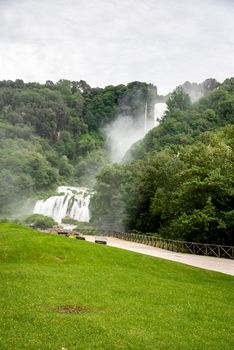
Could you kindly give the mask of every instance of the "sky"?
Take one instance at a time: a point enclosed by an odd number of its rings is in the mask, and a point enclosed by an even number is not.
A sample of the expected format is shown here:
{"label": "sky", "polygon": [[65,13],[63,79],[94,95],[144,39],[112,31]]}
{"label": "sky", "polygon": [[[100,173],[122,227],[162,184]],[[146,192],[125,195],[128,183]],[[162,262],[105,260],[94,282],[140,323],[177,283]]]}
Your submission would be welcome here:
{"label": "sky", "polygon": [[186,81],[201,82],[208,78],[212,77],[221,82],[226,78],[234,75],[234,0],[39,0],[0,0],[0,80],[9,80],[22,79],[26,82],[35,81],[43,83],[47,80],[58,81],[59,79],[84,80],[93,87],[111,85],[124,84],[134,81],[143,81],[155,84],[160,94],[165,94],[172,90],[178,85]]}

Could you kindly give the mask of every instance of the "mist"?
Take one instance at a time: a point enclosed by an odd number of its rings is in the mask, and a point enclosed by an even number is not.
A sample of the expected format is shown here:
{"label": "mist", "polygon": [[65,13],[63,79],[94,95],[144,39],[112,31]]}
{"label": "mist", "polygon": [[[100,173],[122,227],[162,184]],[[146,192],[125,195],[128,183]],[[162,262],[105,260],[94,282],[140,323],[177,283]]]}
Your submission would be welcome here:
{"label": "mist", "polygon": [[107,143],[110,148],[111,156],[111,161],[119,163],[123,158],[125,154],[132,145],[137,141],[144,137],[145,134],[143,118],[136,120],[132,118],[134,117],[129,116],[125,116],[121,115],[111,124],[106,127]]}
{"label": "mist", "polygon": [[140,140],[146,135],[148,131],[157,126],[163,116],[166,109],[166,103],[156,103],[154,107],[154,118],[152,119],[147,118],[147,109],[144,114],[137,119],[132,116],[121,115],[112,123],[108,125],[105,129],[107,140],[107,144],[110,150],[111,154],[111,161],[117,163],[121,162],[124,157],[126,153],[131,147],[135,143]]}

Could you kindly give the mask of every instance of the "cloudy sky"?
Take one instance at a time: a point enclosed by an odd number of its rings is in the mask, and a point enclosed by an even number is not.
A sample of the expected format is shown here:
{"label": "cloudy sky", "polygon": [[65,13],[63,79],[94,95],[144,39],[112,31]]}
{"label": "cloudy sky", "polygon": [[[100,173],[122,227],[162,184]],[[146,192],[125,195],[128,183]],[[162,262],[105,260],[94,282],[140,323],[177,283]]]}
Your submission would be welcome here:
{"label": "cloudy sky", "polygon": [[150,82],[158,86],[159,93],[167,93],[177,85],[187,80],[200,82],[209,77],[213,77],[220,81],[234,75],[234,0],[39,0],[0,0],[0,80],[21,78],[25,81],[40,81],[66,79],[75,80],[85,79],[91,86],[102,86],[113,84],[125,83],[136,80]]}

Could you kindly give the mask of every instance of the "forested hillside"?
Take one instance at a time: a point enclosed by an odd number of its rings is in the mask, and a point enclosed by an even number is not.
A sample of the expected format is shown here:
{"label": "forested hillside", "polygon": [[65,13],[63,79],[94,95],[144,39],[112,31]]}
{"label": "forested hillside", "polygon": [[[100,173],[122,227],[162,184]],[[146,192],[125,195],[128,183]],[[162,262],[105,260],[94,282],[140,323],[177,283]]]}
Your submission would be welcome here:
{"label": "forested hillside", "polygon": [[[234,128],[234,77],[219,84],[212,78],[199,85],[187,83],[175,89],[172,93],[165,97],[158,95],[156,87],[151,84],[134,82],[127,85],[111,86],[104,88],[91,88],[84,80],[79,82],[64,80],[54,83],[48,80],[46,84],[26,83],[20,80],[0,82],[0,216],[8,216],[16,211],[29,198],[36,198],[53,193],[57,185],[84,185],[94,187],[96,192],[91,203],[92,223],[105,228],[131,230],[157,233],[164,237],[214,243],[234,244],[234,171],[233,166]],[[135,120],[146,114],[148,118],[154,118],[154,104],[166,100],[168,108],[158,127],[154,128],[128,151],[121,164],[112,164],[107,142],[106,127],[120,116],[130,116]],[[205,95],[196,102],[192,103],[187,91],[192,97]]]}
{"label": "forested hillside", "polygon": [[109,86],[103,89],[99,88],[91,88],[85,81],[73,82],[66,80],[61,80],[56,84],[50,81],[43,85],[36,83],[25,83],[21,80],[14,81],[0,81],[0,215],[9,215],[18,208],[18,204],[33,196],[48,194],[55,189],[58,184],[65,184],[92,185],[95,175],[102,166],[110,161],[103,128],[119,115],[130,115],[136,118],[143,113],[146,100],[150,107],[148,113],[152,113],[155,101],[161,98],[157,95],[157,88],[150,84],[134,82],[127,85]]}
{"label": "forested hillside", "polygon": [[227,80],[220,86],[192,105],[189,97],[181,88],[177,88],[171,95],[168,101],[168,111],[158,127],[151,130],[144,139],[134,146],[127,154],[124,165],[114,165],[104,168],[97,177],[96,192],[92,205],[93,221],[97,224],[117,229],[138,230],[142,232],[157,232],[164,237],[179,239],[227,244],[234,244],[234,136],[234,78]]}

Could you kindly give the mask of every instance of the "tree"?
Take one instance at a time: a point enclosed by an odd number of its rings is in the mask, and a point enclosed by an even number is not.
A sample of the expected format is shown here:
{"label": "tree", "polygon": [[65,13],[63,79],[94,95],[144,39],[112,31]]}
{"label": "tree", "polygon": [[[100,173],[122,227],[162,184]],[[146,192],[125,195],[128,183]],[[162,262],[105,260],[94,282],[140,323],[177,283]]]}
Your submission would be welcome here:
{"label": "tree", "polygon": [[175,109],[180,109],[178,110],[184,111],[188,110],[191,106],[191,101],[189,95],[185,93],[182,87],[177,87],[172,93],[169,98],[167,102],[168,110],[171,111]]}

